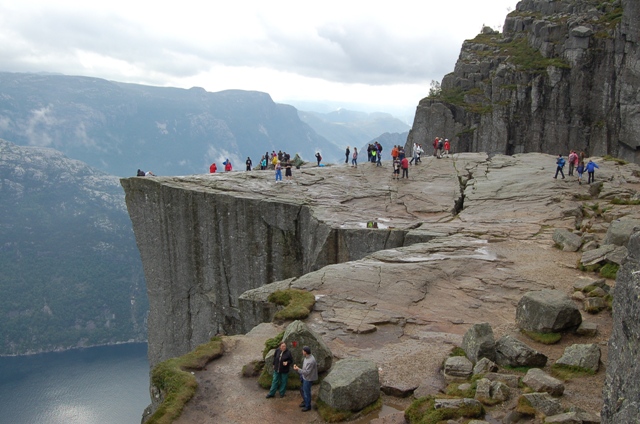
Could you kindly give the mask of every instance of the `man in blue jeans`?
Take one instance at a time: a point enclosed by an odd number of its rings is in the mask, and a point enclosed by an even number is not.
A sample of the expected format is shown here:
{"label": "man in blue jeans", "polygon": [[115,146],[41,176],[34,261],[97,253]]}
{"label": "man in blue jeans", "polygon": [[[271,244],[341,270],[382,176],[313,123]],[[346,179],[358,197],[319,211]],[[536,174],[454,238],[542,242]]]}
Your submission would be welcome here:
{"label": "man in blue jeans", "polygon": [[300,368],[296,365],[294,365],[294,369],[298,372],[302,379],[303,402],[299,406],[303,408],[302,411],[305,412],[311,410],[311,387],[314,381],[318,379],[317,363],[308,346],[304,346],[303,349],[303,353],[304,359],[302,368]]}

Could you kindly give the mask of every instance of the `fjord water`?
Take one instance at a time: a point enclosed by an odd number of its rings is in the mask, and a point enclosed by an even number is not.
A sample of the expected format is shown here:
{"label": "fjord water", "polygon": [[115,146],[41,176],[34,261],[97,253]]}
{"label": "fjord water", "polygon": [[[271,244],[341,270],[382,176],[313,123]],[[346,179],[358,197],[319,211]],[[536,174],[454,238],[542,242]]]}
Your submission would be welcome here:
{"label": "fjord water", "polygon": [[144,409],[150,402],[148,389],[149,379],[149,366],[147,358],[147,344],[135,343],[82,349],[26,356],[0,358],[0,422],[15,424],[116,424],[139,423]]}

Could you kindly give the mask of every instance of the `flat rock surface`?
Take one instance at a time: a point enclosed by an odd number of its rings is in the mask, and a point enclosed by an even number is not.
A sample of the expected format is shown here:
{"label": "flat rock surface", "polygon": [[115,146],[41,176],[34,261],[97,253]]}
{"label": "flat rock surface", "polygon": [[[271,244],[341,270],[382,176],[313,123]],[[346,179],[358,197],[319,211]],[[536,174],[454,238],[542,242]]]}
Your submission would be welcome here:
{"label": "flat rock surface", "polygon": [[[580,214],[589,186],[579,185],[574,177],[554,181],[554,156],[539,154],[491,157],[481,154],[461,154],[449,159],[424,158],[423,163],[410,169],[409,181],[392,181],[388,161],[382,168],[365,163],[355,168],[340,165],[294,171],[294,183],[274,183],[271,171],[158,179],[163,183],[199,190],[229,191],[235,196],[255,196],[267,200],[312,205],[316,216],[341,228],[363,228],[370,219],[380,223],[378,231],[388,231],[392,227],[443,234],[429,242],[376,252],[362,259],[325,267],[292,280],[289,286],[314,292],[318,302],[306,323],[324,338],[336,358],[367,358],[379,365],[381,385],[405,390],[432,379],[453,347],[461,345],[463,333],[474,323],[490,322],[496,339],[508,333],[550,357],[547,368],[561,357],[565,346],[585,340],[575,335],[566,334],[558,345],[545,346],[521,336],[515,325],[515,308],[522,295],[531,290],[556,289],[571,295],[573,283],[584,274],[575,268],[581,253],[563,252],[554,247],[552,236],[555,228],[572,229],[586,217]],[[241,379],[239,369],[262,351],[264,340],[279,332],[274,328],[269,334],[236,336],[226,355],[196,375],[201,385],[194,400],[189,403],[178,423],[261,422],[298,423],[320,421],[317,412],[299,413],[299,394],[289,392],[286,398],[264,399],[265,391],[258,388],[255,379]],[[563,401],[596,413],[602,406],[603,369],[594,376],[567,381]],[[640,190],[640,179],[631,175],[638,165],[619,166],[599,159],[599,181],[605,181],[601,194],[633,192]],[[598,334],[587,341],[602,347],[602,362],[606,363],[611,314],[606,311],[588,318],[598,325]],[[637,216],[640,208],[607,204],[608,217]],[[464,191],[464,208],[458,215],[451,211]],[[607,224],[592,218],[592,225]],[[256,421],[249,420],[246,414],[255,414]],[[605,200],[585,201],[589,204]]]}

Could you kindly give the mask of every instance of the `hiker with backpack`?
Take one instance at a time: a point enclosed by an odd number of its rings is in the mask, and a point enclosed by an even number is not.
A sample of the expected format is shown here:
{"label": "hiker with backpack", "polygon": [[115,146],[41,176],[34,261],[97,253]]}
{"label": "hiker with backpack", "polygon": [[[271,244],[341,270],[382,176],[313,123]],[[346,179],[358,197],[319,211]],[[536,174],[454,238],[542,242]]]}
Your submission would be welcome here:
{"label": "hiker with backpack", "polygon": [[557,179],[558,173],[560,173],[562,177],[562,179],[566,179],[565,178],[563,171],[563,167],[565,166],[565,160],[560,153],[556,161],[557,167],[555,175],[555,176],[552,178]]}

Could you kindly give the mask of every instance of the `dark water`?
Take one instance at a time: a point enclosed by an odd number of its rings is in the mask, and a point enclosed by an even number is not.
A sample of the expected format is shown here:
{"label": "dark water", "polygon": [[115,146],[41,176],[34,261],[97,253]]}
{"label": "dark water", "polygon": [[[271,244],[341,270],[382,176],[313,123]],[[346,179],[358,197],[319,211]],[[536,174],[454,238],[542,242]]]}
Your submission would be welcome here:
{"label": "dark water", "polygon": [[15,424],[116,424],[139,423],[144,409],[150,403],[148,390],[149,367],[146,355],[148,345],[139,343],[100,347],[20,357],[0,357],[0,422]]}

